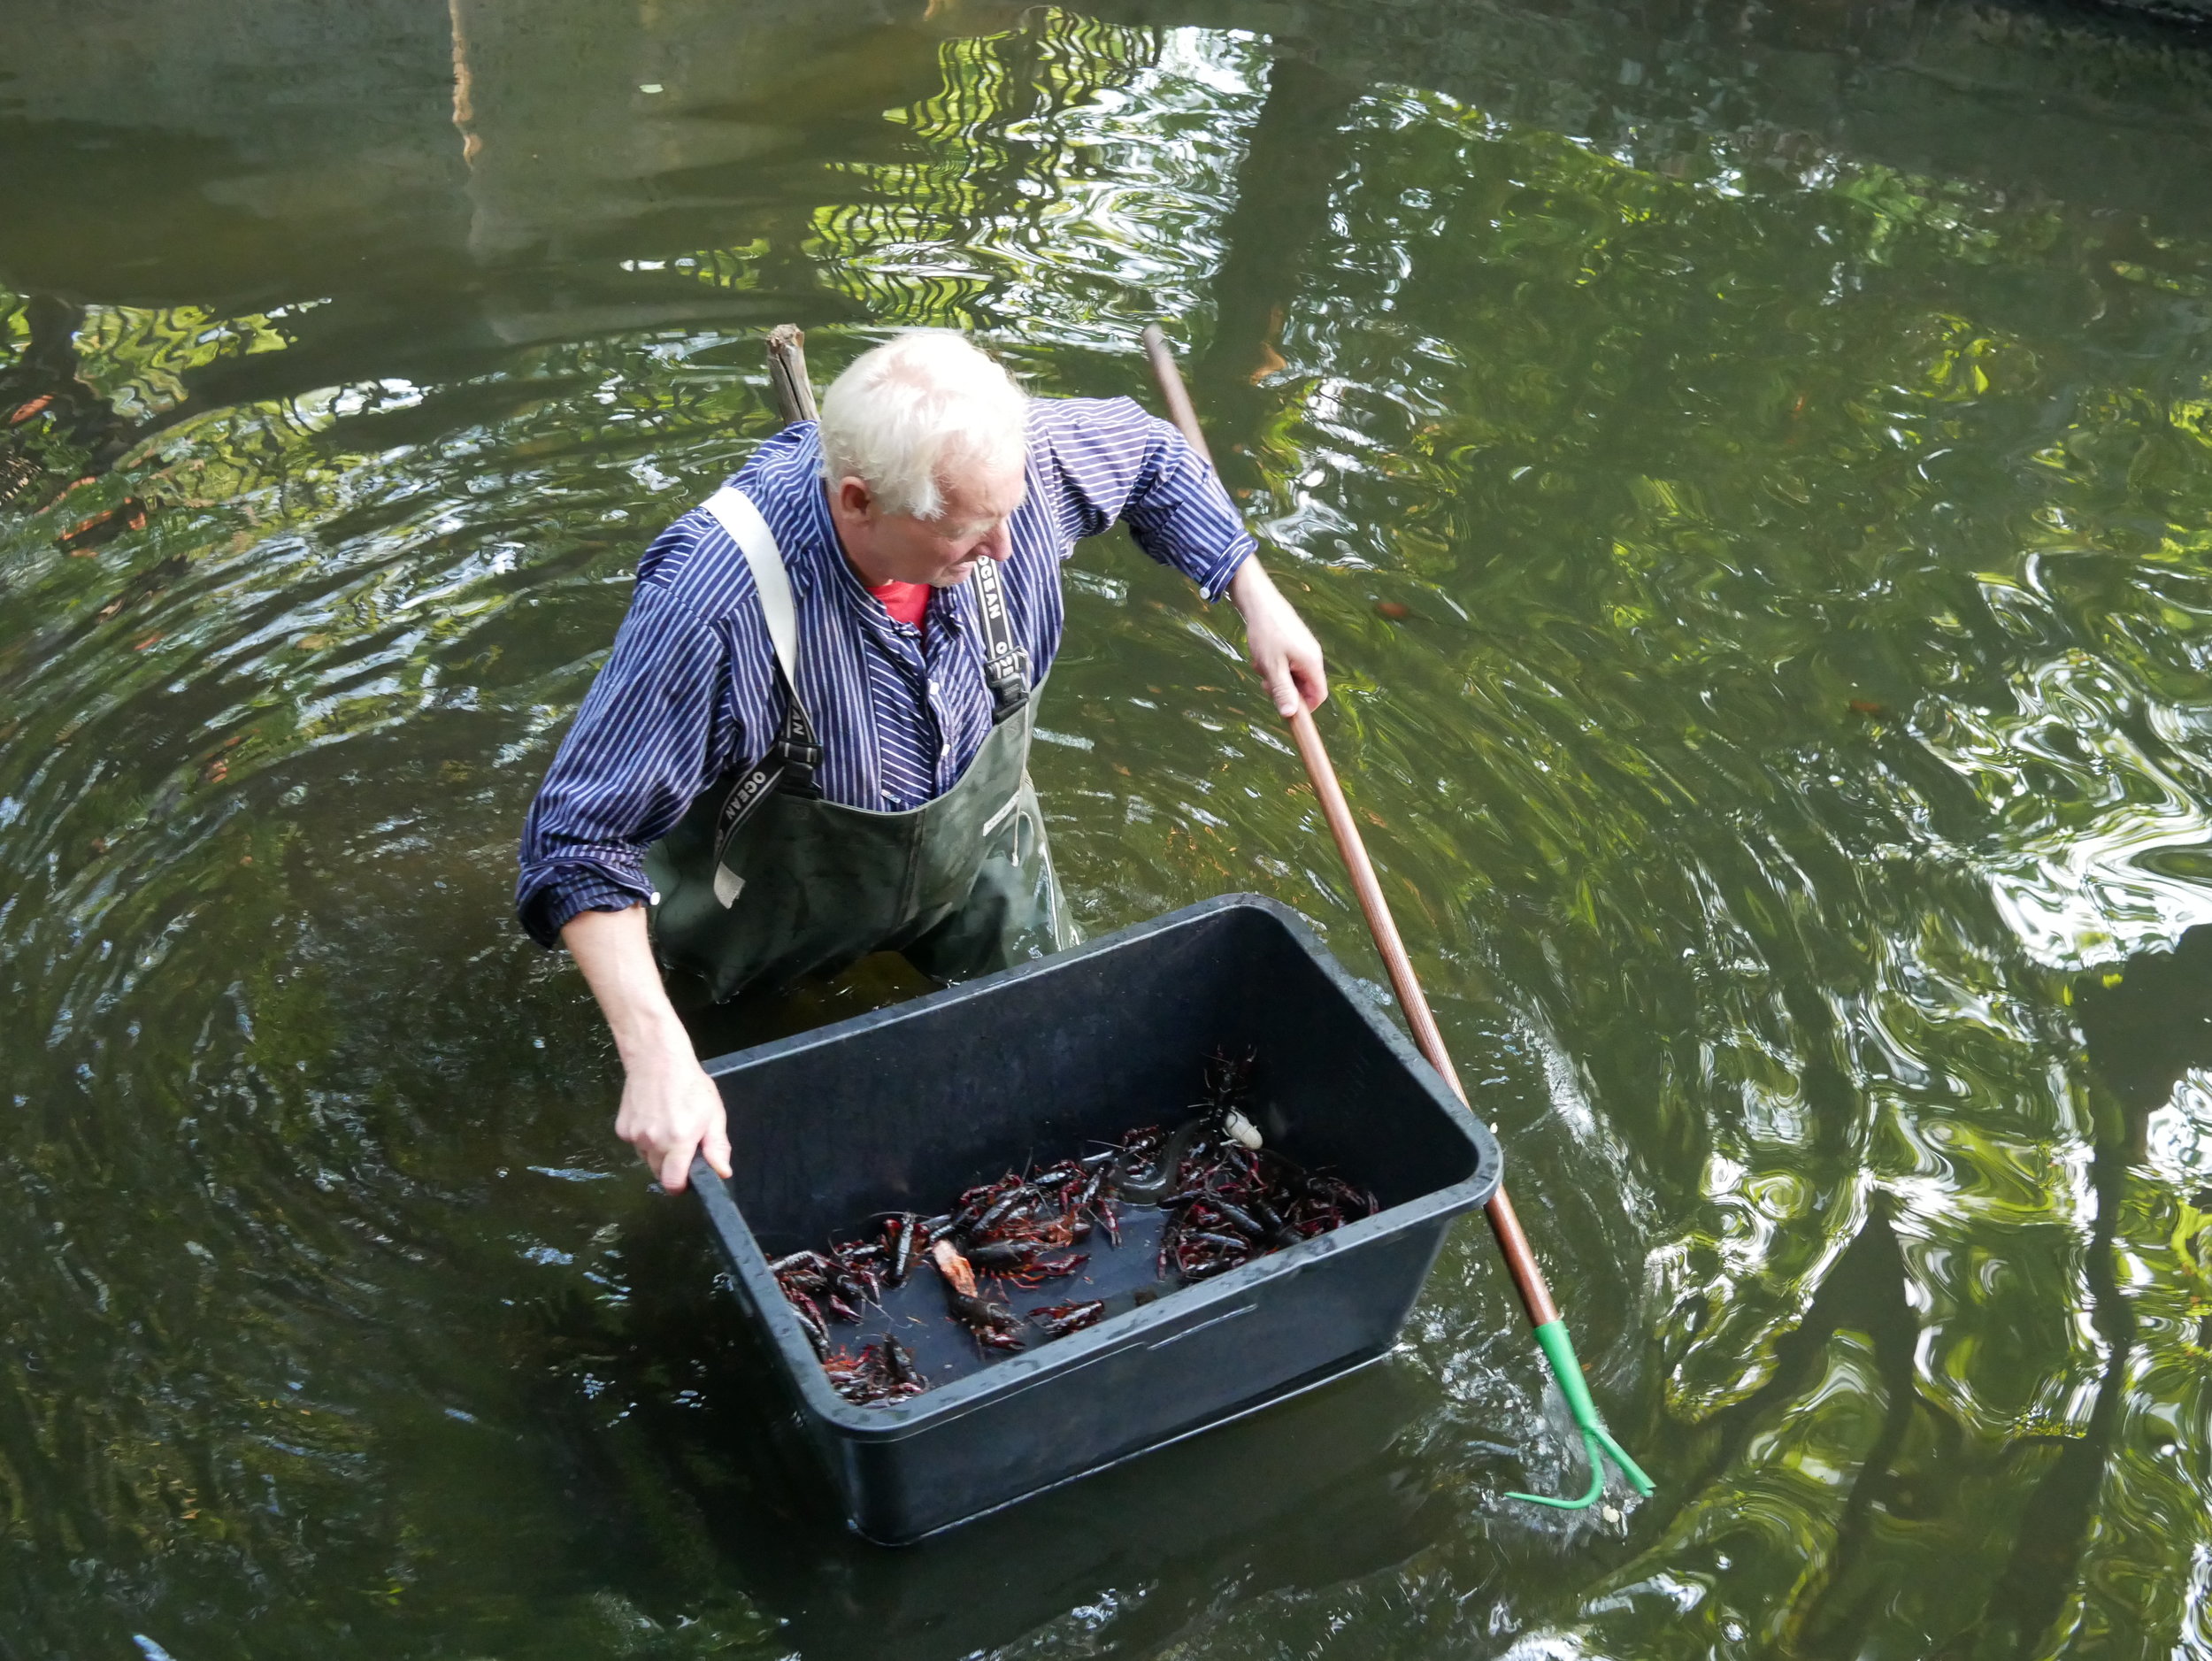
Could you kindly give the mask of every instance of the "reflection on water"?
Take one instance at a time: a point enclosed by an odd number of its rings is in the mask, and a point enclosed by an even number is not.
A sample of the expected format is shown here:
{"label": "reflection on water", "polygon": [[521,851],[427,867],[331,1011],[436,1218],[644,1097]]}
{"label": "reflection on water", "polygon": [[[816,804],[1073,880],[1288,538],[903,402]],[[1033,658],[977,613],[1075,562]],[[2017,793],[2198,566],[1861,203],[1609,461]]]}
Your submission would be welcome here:
{"label": "reflection on water", "polygon": [[[253,11],[35,3],[0,85],[0,915],[9,1022],[0,1150],[0,1654],[480,1655],[1361,1653],[2036,1655],[2208,1651],[2205,1360],[2212,1334],[2212,846],[2204,715],[2212,605],[2212,239],[2202,60],[2162,37],[1960,4],[1794,16],[1458,7],[1055,10],[373,4]],[[892,322],[977,327],[1046,391],[1143,393],[1135,331],[1156,315],[1178,327],[1225,469],[1339,666],[1328,724],[1407,929],[1617,1427],[1663,1483],[1620,1518],[1534,1516],[1499,1496],[1578,1472],[1479,1227],[1455,1235],[1388,1370],[901,1557],[846,1543],[790,1471],[686,1209],[654,1198],[608,1137],[614,1063],[575,979],[505,915],[519,813],[620,616],[637,549],[770,431],[757,330],[795,317],[825,376]],[[1070,888],[1093,933],[1233,887],[1280,896],[1378,974],[1285,746],[1233,657],[1234,626],[1115,540],[1082,550],[1037,765]],[[864,980],[804,1011],[823,1018],[887,992]]]}

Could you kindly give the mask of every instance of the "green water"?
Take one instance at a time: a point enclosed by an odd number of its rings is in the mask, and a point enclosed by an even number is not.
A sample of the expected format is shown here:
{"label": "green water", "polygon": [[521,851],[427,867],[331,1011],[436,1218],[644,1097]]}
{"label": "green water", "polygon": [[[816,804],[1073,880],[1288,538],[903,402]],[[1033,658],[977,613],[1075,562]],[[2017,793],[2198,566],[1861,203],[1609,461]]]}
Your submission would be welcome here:
{"label": "green water", "polygon": [[[0,1657],[2107,1657],[2212,1653],[2212,73],[2183,40],[1945,4],[1867,12],[1151,4],[1118,12],[502,0],[225,6],[25,0],[0,66]],[[1391,1365],[1305,1403],[902,1555],[847,1542],[767,1450],[690,1205],[655,1196],[610,1132],[618,1070],[578,979],[508,917],[521,813],[621,614],[639,550],[771,432],[758,331],[797,319],[822,378],[889,324],[972,327],[1045,392],[1148,395],[1135,335],[1156,316],[1178,334],[1224,467],[1334,665],[1325,722],[1407,934],[1615,1427],[1663,1486],[1571,1518],[1502,1498],[1582,1474],[1479,1220],[1455,1233]],[[1035,769],[1077,913],[1092,934],[1232,888],[1278,896],[1380,978],[1283,737],[1235,657],[1236,630],[1117,536],[1080,550]],[[803,1012],[826,1019],[886,993],[863,981]]]}

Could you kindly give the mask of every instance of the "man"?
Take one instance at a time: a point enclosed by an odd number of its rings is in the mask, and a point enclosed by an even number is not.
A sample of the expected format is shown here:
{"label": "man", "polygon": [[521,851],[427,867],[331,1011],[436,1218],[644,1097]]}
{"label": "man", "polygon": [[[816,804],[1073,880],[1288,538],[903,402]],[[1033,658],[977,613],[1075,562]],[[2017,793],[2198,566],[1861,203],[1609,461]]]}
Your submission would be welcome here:
{"label": "man", "polygon": [[719,493],[662,534],[641,560],[631,610],[532,807],[523,837],[518,912],[541,944],[565,943],[581,968],[615,1036],[626,1074],[617,1127],[669,1190],[683,1188],[695,1152],[726,1176],[732,1155],[718,1092],[700,1065],[661,973],[716,1000],[841,968],[875,950],[900,950],[923,972],[949,981],[1056,949],[1070,938],[1025,760],[1035,695],[1057,651],[1064,616],[1058,570],[1077,541],[1125,519],[1141,546],[1243,613],[1251,657],[1281,714],[1319,704],[1326,689],[1319,646],[1268,579],[1218,480],[1174,429],[1125,400],[1028,399],[999,365],[956,334],[906,333],[860,357],[829,388],[818,424],[797,424],[768,442]]}

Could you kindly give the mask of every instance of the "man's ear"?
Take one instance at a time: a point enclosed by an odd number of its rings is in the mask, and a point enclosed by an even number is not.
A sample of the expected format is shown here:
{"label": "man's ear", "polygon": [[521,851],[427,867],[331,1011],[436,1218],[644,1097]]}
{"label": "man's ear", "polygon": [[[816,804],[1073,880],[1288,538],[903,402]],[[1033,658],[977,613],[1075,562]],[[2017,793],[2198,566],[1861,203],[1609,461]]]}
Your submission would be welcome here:
{"label": "man's ear", "polygon": [[846,475],[838,481],[837,496],[840,507],[849,516],[863,518],[868,516],[873,506],[872,493],[864,481],[854,475]]}

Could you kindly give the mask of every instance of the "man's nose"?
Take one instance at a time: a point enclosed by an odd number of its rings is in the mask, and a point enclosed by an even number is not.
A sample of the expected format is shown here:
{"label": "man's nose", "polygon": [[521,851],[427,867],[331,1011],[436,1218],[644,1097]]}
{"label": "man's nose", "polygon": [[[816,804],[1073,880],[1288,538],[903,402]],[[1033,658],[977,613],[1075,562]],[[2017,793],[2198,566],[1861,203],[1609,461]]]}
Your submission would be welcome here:
{"label": "man's nose", "polygon": [[1010,525],[1002,521],[986,536],[979,546],[979,551],[995,561],[1002,563],[1011,557],[1012,550]]}

